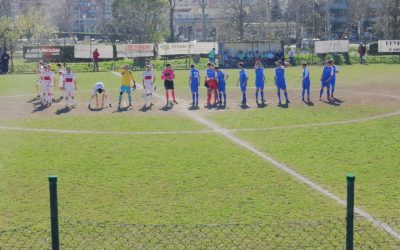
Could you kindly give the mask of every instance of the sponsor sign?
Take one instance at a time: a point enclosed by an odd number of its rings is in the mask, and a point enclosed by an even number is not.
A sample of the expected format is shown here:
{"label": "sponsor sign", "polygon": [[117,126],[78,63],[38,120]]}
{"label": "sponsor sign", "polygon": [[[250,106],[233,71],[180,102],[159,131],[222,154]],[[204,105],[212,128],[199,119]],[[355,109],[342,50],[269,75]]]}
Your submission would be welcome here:
{"label": "sponsor sign", "polygon": [[146,57],[153,57],[154,55],[154,45],[152,44],[123,44],[119,45],[116,45],[117,55],[118,58],[124,58],[131,57],[129,58]]}
{"label": "sponsor sign", "polygon": [[336,53],[345,53],[349,52],[349,40],[332,40],[328,41],[315,41],[315,53],[317,54]]}
{"label": "sponsor sign", "polygon": [[46,59],[44,60],[59,58],[61,55],[61,47],[53,46],[28,46],[23,48],[23,55],[25,59]]}
{"label": "sponsor sign", "polygon": [[383,53],[399,53],[400,51],[400,40],[379,40],[378,43],[378,52]]}
{"label": "sponsor sign", "polygon": [[187,42],[183,43],[163,43],[158,45],[158,54],[159,56],[180,55],[192,55],[207,54],[214,48],[216,49],[216,53],[218,53],[218,43],[208,42]]}

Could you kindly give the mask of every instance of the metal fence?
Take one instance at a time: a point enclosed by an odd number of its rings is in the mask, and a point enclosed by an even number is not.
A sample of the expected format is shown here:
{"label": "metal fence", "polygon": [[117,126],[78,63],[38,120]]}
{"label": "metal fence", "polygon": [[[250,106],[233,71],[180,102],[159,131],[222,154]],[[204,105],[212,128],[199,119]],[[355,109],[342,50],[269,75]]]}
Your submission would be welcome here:
{"label": "metal fence", "polygon": [[58,220],[57,176],[49,176],[50,202],[50,226],[33,225],[17,229],[0,232],[0,249],[60,249],[348,249],[400,249],[400,218],[386,218],[380,219],[357,217],[354,213],[354,193],[355,175],[347,175],[347,200],[346,215],[341,218],[326,218],[316,221],[310,220],[298,222],[288,221],[284,218],[265,224],[252,224],[180,225],[147,225],[107,222],[102,223],[64,219]]}
{"label": "metal fence", "polygon": [[[107,222],[100,223],[94,222],[69,220],[65,219],[60,221],[60,249],[67,249],[345,249],[345,218],[333,218],[317,221],[289,222],[276,222],[268,224],[259,224],[247,225],[243,224],[217,225],[141,225]],[[0,249],[51,249],[51,235],[50,230],[43,230],[30,226],[10,231],[0,232]],[[400,241],[385,231],[358,217],[355,221],[354,249],[400,249]],[[400,218],[385,218],[385,221],[391,221],[393,227],[400,228]]]}

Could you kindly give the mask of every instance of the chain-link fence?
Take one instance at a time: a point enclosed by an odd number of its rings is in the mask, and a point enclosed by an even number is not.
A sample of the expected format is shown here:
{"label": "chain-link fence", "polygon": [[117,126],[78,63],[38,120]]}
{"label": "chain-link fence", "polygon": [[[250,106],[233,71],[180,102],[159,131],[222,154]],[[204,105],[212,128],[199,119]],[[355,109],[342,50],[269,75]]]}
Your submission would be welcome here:
{"label": "chain-link fence", "polygon": [[[143,225],[108,222],[100,223],[94,222],[70,220],[64,219],[60,221],[60,249],[67,249],[345,249],[345,235],[346,231],[344,218],[333,218],[316,221],[288,222],[283,221],[264,224],[194,225]],[[400,240],[376,225],[358,216],[355,221],[354,249],[400,249]],[[22,228],[4,232],[0,232],[0,249],[19,249],[23,248],[38,249],[51,249],[51,243],[50,230],[44,230],[29,226]],[[385,218],[381,221],[389,222],[392,227],[400,230],[400,218]]]}

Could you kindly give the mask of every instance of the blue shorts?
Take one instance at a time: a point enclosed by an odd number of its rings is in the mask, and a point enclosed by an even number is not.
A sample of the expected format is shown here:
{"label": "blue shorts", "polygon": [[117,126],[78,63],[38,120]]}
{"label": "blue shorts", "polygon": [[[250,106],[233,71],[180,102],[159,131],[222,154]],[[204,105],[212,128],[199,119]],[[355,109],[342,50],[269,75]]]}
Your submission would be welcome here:
{"label": "blue shorts", "polygon": [[332,78],[331,82],[330,83],[331,87],[334,88],[336,83],[336,78]]}
{"label": "blue shorts", "polygon": [[132,91],[130,86],[127,86],[121,85],[120,90],[120,92],[125,93],[123,92],[130,94],[131,92]]}
{"label": "blue shorts", "polygon": [[247,84],[244,84],[240,83],[240,88],[242,92],[246,92],[247,90]]}
{"label": "blue shorts", "polygon": [[326,87],[329,88],[330,86],[330,82],[326,82],[326,80],[322,80],[324,81],[321,81],[321,86],[322,88]]}
{"label": "blue shorts", "polygon": [[255,84],[257,89],[264,89],[265,87],[265,86],[264,82],[256,82],[256,84]]}
{"label": "blue shorts", "polygon": [[190,87],[192,93],[198,93],[199,91],[199,84],[197,83],[192,83]]}
{"label": "blue shorts", "polygon": [[224,82],[219,82],[218,85],[218,91],[221,92],[225,92],[226,90],[226,83]]}
{"label": "blue shorts", "polygon": [[279,82],[281,83],[277,83],[277,89],[280,90],[286,90],[287,86],[286,88],[286,82]]}
{"label": "blue shorts", "polygon": [[302,83],[303,89],[310,89],[310,81],[303,81],[303,85]]}

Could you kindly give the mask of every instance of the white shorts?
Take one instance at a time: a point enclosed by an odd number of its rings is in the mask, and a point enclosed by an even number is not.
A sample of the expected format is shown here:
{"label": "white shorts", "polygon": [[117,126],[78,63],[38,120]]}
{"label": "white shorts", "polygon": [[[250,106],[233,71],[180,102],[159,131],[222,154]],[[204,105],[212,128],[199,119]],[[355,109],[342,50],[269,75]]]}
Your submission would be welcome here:
{"label": "white shorts", "polygon": [[50,93],[52,93],[53,86],[51,82],[49,81],[42,81],[43,85],[43,92],[47,94]]}
{"label": "white shorts", "polygon": [[75,85],[70,83],[66,83],[65,86],[65,94],[67,97],[70,96],[74,96],[75,92]]}
{"label": "white shorts", "polygon": [[153,82],[145,82],[144,85],[145,91],[149,93],[153,93],[154,89],[154,87]]}

